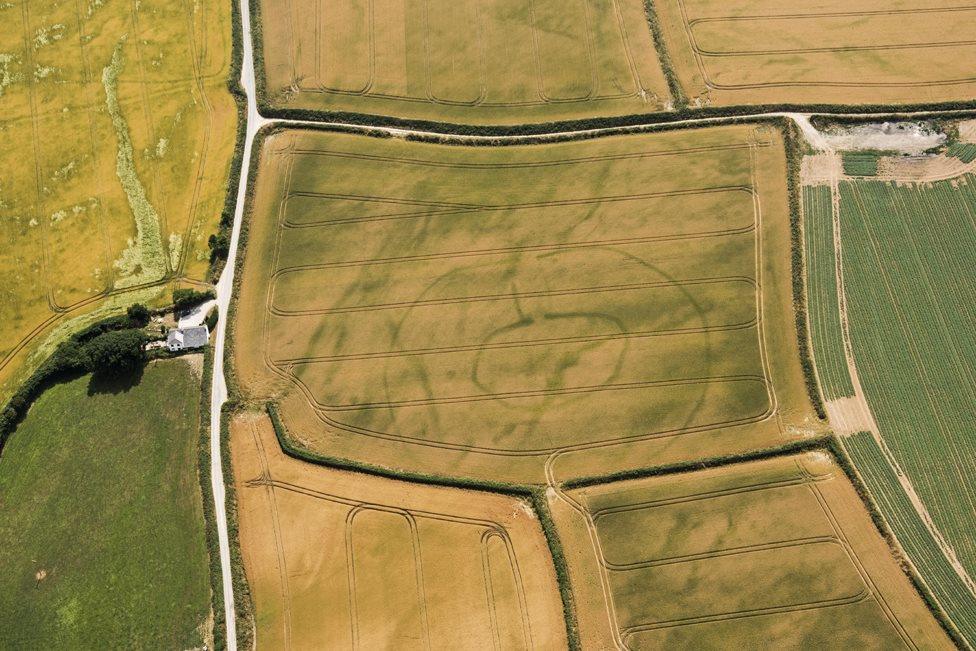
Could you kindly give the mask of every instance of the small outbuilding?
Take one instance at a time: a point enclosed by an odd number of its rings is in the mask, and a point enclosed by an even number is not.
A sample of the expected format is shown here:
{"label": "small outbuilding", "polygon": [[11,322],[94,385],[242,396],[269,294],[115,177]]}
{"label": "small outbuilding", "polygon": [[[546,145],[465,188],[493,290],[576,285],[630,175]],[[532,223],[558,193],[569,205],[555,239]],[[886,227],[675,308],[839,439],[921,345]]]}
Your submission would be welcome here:
{"label": "small outbuilding", "polygon": [[166,344],[169,351],[176,352],[183,350],[200,348],[206,345],[209,340],[209,330],[206,325],[196,326],[171,329],[168,333]]}

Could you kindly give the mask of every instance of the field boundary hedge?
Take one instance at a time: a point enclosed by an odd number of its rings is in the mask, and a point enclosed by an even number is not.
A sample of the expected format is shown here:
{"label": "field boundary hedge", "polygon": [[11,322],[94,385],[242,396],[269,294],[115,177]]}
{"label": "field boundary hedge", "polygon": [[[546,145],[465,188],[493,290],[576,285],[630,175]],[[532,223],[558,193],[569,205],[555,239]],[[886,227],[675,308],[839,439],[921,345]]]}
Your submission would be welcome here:
{"label": "field boundary hedge", "polygon": [[826,420],[826,412],[819,388],[813,358],[808,319],[808,305],[806,291],[806,274],[802,206],[802,185],[800,177],[800,171],[802,156],[802,138],[797,126],[792,120],[786,119],[782,126],[787,166],[787,186],[790,220],[791,281],[795,327],[801,369],[808,398],[813,406],[818,417],[822,420]]}
{"label": "field boundary hedge", "polygon": [[687,98],[681,86],[671,60],[670,54],[664,41],[663,34],[654,4],[654,0],[644,0],[645,15],[650,31],[656,55],[667,84],[674,106],[680,108],[687,106]]}

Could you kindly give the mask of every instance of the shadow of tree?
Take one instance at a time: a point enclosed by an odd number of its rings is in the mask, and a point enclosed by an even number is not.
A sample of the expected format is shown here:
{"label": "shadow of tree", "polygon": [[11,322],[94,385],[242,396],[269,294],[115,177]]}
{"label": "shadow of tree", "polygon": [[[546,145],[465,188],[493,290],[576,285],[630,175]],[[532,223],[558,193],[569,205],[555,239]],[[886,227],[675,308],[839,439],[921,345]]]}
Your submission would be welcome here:
{"label": "shadow of tree", "polygon": [[141,364],[134,368],[123,370],[114,370],[110,372],[100,371],[93,373],[90,378],[87,393],[90,396],[97,394],[110,394],[115,395],[127,392],[134,387],[140,385],[144,372],[145,364]]}

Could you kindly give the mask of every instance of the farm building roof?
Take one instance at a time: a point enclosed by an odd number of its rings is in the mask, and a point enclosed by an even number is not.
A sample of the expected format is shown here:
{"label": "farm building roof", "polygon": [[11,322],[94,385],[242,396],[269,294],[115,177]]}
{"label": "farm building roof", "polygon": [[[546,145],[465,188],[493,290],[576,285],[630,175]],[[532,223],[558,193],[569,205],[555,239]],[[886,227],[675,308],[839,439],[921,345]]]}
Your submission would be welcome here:
{"label": "farm building roof", "polygon": [[209,330],[206,325],[172,329],[168,332],[167,343],[169,345],[176,343],[180,344],[183,348],[198,348],[207,344],[209,339]]}

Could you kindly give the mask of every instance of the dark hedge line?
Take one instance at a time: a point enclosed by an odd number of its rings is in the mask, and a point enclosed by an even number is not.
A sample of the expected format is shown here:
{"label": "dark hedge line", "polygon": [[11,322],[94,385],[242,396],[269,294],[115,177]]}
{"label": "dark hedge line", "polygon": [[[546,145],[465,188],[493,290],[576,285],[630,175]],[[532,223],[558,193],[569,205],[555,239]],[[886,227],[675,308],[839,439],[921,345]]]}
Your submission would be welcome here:
{"label": "dark hedge line", "polygon": [[679,81],[663,38],[663,32],[660,26],[653,0],[645,0],[644,4],[645,14],[650,30],[657,57],[664,75],[675,107],[682,108],[687,105],[687,99]]}
{"label": "dark hedge line", "polygon": [[264,55],[263,24],[261,17],[261,0],[250,0],[249,9],[255,81],[255,88],[257,107],[261,114],[265,115],[263,108],[268,103],[266,95],[267,83]]}
{"label": "dark hedge line", "polygon": [[539,518],[540,524],[552,559],[563,608],[563,614],[566,625],[567,640],[570,651],[578,651],[583,648],[579,636],[574,594],[572,588],[568,565],[559,535],[549,507],[545,487],[535,487],[531,493],[532,505]]}
{"label": "dark hedge line", "polygon": [[690,472],[739,463],[786,456],[802,452],[824,448],[829,438],[825,435],[787,443],[779,446],[768,447],[735,454],[722,455],[708,458],[637,469],[608,474],[583,477],[569,480],[563,483],[565,490],[571,490],[608,484],[621,481]]}
{"label": "dark hedge line", "polygon": [[[540,135],[523,134],[514,136],[490,136],[478,135],[474,141],[457,134],[431,132],[407,134],[401,137],[407,141],[466,147],[498,147],[540,145],[563,142],[583,141],[631,134],[708,128],[712,124],[666,121],[609,127],[612,131],[570,133],[566,132],[545,133]],[[394,138],[391,133],[378,127],[333,123],[273,123],[263,128],[270,134],[288,130],[299,130],[346,133],[378,138]],[[713,126],[752,124],[766,124],[780,126],[786,118],[772,115],[749,115],[727,119]]]}
{"label": "dark hedge line", "polygon": [[875,114],[867,121],[906,119],[908,113],[929,112],[935,117],[946,111],[970,111],[976,108],[976,102],[952,102],[937,104],[923,104],[895,107],[884,105],[850,106],[824,104],[806,105],[790,104],[691,108],[685,107],[662,112],[591,118],[519,125],[474,125],[399,118],[372,114],[269,106],[264,100],[263,93],[258,92],[259,110],[264,117],[286,120],[335,123],[344,123],[348,125],[399,128],[446,135],[493,136],[544,135],[559,132],[648,125],[714,118],[729,118],[789,112],[845,115],[869,112]]}
{"label": "dark hedge line", "polygon": [[795,123],[791,120],[785,119],[782,124],[787,161],[787,185],[789,200],[791,247],[791,278],[795,327],[801,368],[808,397],[818,416],[821,420],[827,419],[825,409],[818,386],[811,350],[812,346],[809,335],[805,281],[805,263],[802,212],[802,190],[800,178],[800,168],[802,157],[802,137]]}
{"label": "dark hedge line", "polygon": [[887,523],[881,511],[837,436],[833,435],[826,440],[825,449],[830,452],[849,480],[866,508],[876,529],[885,540],[903,572],[945,632],[960,649],[971,648],[934,596],[911,562],[907,561],[907,557]]}
{"label": "dark hedge line", "polygon": [[531,496],[534,486],[529,485],[473,479],[393,469],[343,458],[318,454],[293,443],[280,417],[275,403],[267,402],[265,407],[280,445],[285,454],[296,459],[335,469],[355,472],[395,480],[495,493],[509,496],[516,495],[526,497]]}

